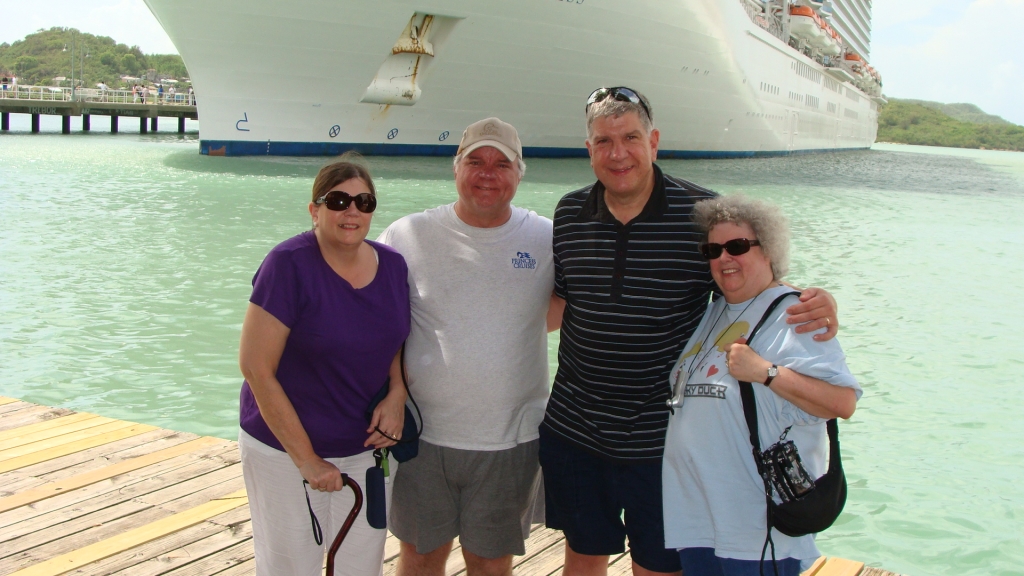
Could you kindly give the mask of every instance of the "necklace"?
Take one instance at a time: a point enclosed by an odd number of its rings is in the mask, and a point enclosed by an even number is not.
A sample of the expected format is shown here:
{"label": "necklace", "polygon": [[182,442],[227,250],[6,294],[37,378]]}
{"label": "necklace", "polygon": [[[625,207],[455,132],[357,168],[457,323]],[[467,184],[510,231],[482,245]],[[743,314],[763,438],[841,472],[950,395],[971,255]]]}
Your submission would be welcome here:
{"label": "necklace", "polygon": [[[671,413],[674,414],[674,409],[682,407],[685,397],[685,389],[688,382],[700,364],[706,360],[713,350],[719,346],[721,338],[729,331],[723,329],[710,348],[705,349],[708,340],[729,307],[727,301],[715,321],[710,326],[700,346],[699,352],[694,355],[694,359],[685,372],[685,378],[683,378],[685,361],[680,365],[676,375],[676,379],[673,396],[666,403]],[[760,293],[749,301],[733,322],[742,317],[743,315],[758,298]],[[702,351],[703,355],[697,358]]]}

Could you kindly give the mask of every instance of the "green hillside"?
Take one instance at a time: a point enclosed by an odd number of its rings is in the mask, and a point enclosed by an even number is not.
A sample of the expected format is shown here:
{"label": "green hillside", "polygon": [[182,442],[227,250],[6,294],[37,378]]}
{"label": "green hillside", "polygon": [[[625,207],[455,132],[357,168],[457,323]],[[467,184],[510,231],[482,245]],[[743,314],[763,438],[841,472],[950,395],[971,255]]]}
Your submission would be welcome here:
{"label": "green hillside", "polygon": [[986,113],[977,106],[973,104],[963,103],[958,103],[948,104],[924,100],[906,99],[899,99],[900,102],[912,104],[918,104],[941,112],[957,120],[977,124],[993,124],[1012,125],[1012,123],[998,116]]}
{"label": "green hillside", "polygon": [[[954,117],[935,108],[912,101],[891,99],[880,109],[877,141],[920,145],[968,148],[1024,151],[1024,127],[1013,124],[999,118],[1002,123],[965,121]],[[997,117],[986,114],[974,105],[943,105],[941,106],[969,107],[977,112],[969,112],[974,118]]]}
{"label": "green hillside", "polygon": [[131,47],[115,42],[112,38],[83,33],[75,29],[54,27],[48,30],[42,30],[12,44],[0,43],[0,74],[17,76],[20,85],[55,85],[55,77],[68,77],[62,85],[70,85],[73,45],[74,49],[74,76],[78,85],[84,62],[84,86],[91,87],[102,81],[113,89],[126,84],[120,80],[122,76],[145,77],[149,71],[161,76],[178,80],[189,77],[180,55],[146,55],[136,46]]}

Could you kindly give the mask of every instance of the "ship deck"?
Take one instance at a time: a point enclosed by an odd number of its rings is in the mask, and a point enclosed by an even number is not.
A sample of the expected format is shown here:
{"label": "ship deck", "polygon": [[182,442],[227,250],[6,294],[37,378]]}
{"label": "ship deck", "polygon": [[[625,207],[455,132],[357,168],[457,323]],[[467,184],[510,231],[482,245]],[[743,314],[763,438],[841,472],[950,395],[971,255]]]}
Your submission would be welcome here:
{"label": "ship deck", "polygon": [[[0,575],[39,576],[71,573],[85,575],[250,575],[255,571],[251,524],[236,442],[197,435],[0,397]],[[526,544],[526,555],[515,557],[514,575],[543,576],[562,573],[563,534],[537,525]],[[888,576],[892,573],[842,558],[822,558],[804,576]],[[395,574],[399,545],[389,534],[385,550],[384,575]],[[631,565],[628,553],[610,558],[609,576],[630,575]],[[457,545],[447,564],[446,576],[465,574],[465,566]]]}

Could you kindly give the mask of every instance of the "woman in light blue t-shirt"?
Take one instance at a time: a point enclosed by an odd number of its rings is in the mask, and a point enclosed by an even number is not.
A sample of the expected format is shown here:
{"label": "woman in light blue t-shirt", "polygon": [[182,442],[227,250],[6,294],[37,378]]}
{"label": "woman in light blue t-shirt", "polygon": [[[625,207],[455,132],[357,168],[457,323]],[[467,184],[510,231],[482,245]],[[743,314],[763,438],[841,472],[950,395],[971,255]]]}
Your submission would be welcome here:
{"label": "woman in light blue t-shirt", "polygon": [[[666,548],[679,550],[685,576],[733,576],[758,574],[767,535],[764,485],[754,462],[738,381],[753,382],[761,447],[771,446],[783,437],[794,442],[810,477],[818,478],[825,472],[828,445],[824,423],[831,418],[850,418],[862,391],[845,364],[845,357],[837,340],[817,341],[812,333],[797,334],[784,310],[799,299],[791,295],[774,310],[748,347],[746,338],[774,300],[794,290],[780,283],[788,268],[788,228],[779,208],[741,196],[728,196],[701,201],[694,207],[694,219],[706,234],[701,250],[723,295],[712,302],[671,373],[670,382],[676,392],[674,415],[670,417],[663,464],[663,493]],[[798,576],[801,566],[820,556],[812,535],[792,538],[772,529],[777,566],[764,566],[767,574]]]}

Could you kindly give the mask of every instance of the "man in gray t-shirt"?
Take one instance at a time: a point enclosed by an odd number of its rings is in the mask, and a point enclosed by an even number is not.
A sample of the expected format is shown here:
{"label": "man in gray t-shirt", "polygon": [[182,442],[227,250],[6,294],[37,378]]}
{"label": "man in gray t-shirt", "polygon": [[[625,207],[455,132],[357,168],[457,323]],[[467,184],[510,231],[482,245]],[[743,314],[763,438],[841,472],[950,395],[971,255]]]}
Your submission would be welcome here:
{"label": "man in gray t-shirt", "polygon": [[402,253],[409,267],[412,326],[405,353],[410,390],[420,406],[424,421],[418,457],[399,466],[395,479],[389,527],[401,542],[398,576],[443,575],[454,538],[459,537],[469,576],[484,574],[511,574],[512,554],[524,554],[540,479],[538,456],[538,426],[543,417],[548,393],[547,327],[557,328],[561,308],[549,312],[554,284],[550,220],[510,204],[525,170],[521,144],[513,126],[491,117],[466,128],[454,164],[458,201],[400,219],[387,228],[378,239]]}

